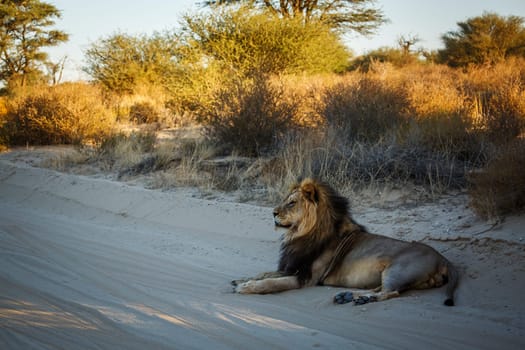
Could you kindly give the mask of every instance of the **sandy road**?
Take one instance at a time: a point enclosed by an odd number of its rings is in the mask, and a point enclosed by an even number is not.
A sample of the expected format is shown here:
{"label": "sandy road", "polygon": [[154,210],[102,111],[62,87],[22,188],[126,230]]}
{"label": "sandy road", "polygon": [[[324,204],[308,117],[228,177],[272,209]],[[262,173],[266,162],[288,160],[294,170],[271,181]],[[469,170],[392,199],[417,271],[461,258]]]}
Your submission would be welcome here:
{"label": "sandy road", "polygon": [[[523,305],[513,309],[503,302],[487,307],[472,292],[478,282],[464,282],[459,291],[459,306],[452,308],[442,307],[443,290],[436,290],[414,293],[395,300],[358,307],[333,305],[330,300],[337,289],[321,287],[264,296],[247,296],[231,294],[228,280],[274,268],[278,252],[278,234],[272,231],[270,209],[234,203],[213,202],[185,197],[172,192],[151,191],[101,179],[62,174],[0,160],[0,349],[7,349],[233,349],[298,349],[317,348],[340,349],[524,349],[525,343]],[[525,273],[521,272],[517,280],[503,280],[521,287]]]}

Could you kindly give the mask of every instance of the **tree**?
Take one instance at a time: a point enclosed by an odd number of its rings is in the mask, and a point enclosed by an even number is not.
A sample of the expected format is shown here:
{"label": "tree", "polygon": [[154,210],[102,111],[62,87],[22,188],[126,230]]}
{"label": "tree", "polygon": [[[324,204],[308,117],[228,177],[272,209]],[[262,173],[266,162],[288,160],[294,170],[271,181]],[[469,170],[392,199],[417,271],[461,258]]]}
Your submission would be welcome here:
{"label": "tree", "polygon": [[411,53],[411,48],[417,43],[421,41],[421,39],[416,35],[412,35],[404,36],[406,35],[402,35],[398,37],[398,41],[397,42],[399,47],[402,51],[404,55],[409,56]]}
{"label": "tree", "polygon": [[459,29],[456,31],[451,31],[442,36],[445,48],[439,51],[439,55],[440,61],[454,67],[465,66],[472,64],[493,64],[501,61],[511,56],[518,56],[525,57],[525,37],[524,18],[516,16],[503,17],[493,13],[485,13],[481,16],[470,18],[463,22],[458,22]]}
{"label": "tree", "polygon": [[263,74],[341,72],[345,69],[348,63],[349,53],[340,39],[328,26],[321,22],[302,23],[300,19],[292,18],[286,21],[282,21],[272,16],[242,6],[238,8],[217,9],[209,13],[185,16],[183,24],[184,31],[181,37],[187,50],[196,55],[195,61],[205,61],[208,65],[217,64],[228,70],[241,74],[250,74],[256,71]]}
{"label": "tree", "polygon": [[60,11],[53,5],[37,0],[1,0],[0,5],[0,81],[9,83],[16,79],[21,86],[25,86],[30,77],[42,75],[40,64],[46,65],[49,56],[41,49],[50,46],[55,46],[68,40],[68,34],[62,31],[47,29],[55,24],[55,19],[61,16]]}
{"label": "tree", "polygon": [[376,1],[372,0],[281,0],[277,1],[273,0],[212,0],[210,1],[204,1],[204,5],[214,6],[237,3],[246,3],[264,8],[270,12],[283,18],[300,18],[307,22],[314,20],[319,20],[329,24],[333,28],[341,30],[349,30],[357,32],[361,34],[371,34],[382,24],[387,21],[380,9],[370,7]]}
{"label": "tree", "polygon": [[397,67],[402,67],[419,62],[419,55],[421,54],[421,50],[413,51],[412,49],[414,45],[420,41],[419,37],[414,35],[402,35],[398,37],[397,43],[397,47],[383,47],[370,51],[365,54],[354,59],[350,67],[351,71],[358,69],[363,72],[367,72],[372,68],[375,63],[383,63],[387,62]]}
{"label": "tree", "polygon": [[267,13],[241,6],[213,8],[213,10],[184,16],[181,22],[182,32],[178,38],[180,43],[177,54],[174,58],[177,66],[170,89],[174,98],[169,104],[182,111],[190,111],[196,115],[206,116],[218,106],[214,102],[214,98],[223,99],[220,91],[224,87],[235,86],[253,81],[263,81],[273,75],[288,74],[339,72],[347,70],[350,54],[336,33],[326,24],[319,22],[312,22],[305,25],[300,19],[291,19],[284,21]]}
{"label": "tree", "polygon": [[174,63],[172,59],[174,55],[176,42],[169,34],[163,35],[157,33],[150,37],[144,35],[134,36],[120,33],[101,39],[94,43],[86,50],[85,55],[88,64],[84,69],[94,80],[101,83],[110,90],[120,94],[133,93],[138,84],[142,83],[151,84],[163,84],[170,78]]}

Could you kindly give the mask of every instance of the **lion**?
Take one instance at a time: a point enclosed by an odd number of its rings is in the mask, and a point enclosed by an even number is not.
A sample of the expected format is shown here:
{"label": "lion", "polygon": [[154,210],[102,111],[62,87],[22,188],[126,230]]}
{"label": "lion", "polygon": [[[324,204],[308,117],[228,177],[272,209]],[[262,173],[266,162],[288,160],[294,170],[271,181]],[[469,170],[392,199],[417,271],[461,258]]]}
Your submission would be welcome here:
{"label": "lion", "polygon": [[335,295],[334,302],[340,304],[352,302],[356,305],[398,297],[403,292],[410,289],[423,289],[439,287],[447,283],[445,305],[454,306],[454,294],[458,281],[458,272],[448,260],[430,246],[417,242],[408,242],[368,232],[366,228],[355,222],[350,214],[348,201],[327,184],[311,178],[307,178],[294,186],[281,204],[275,208],[273,214],[276,227],[286,229],[281,242],[278,271],[263,273],[253,278],[233,281],[234,291],[243,294],[259,294],[274,293],[318,285],[360,289],[365,291],[361,292],[342,292]]}

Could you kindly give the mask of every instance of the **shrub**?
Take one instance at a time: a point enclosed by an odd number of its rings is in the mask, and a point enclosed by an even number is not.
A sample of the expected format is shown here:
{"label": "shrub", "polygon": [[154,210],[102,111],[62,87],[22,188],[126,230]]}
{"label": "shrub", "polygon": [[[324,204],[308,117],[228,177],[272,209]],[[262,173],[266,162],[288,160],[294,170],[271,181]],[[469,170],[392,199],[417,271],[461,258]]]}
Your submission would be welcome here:
{"label": "shrub", "polygon": [[23,144],[42,145],[79,143],[79,135],[73,130],[74,116],[55,96],[28,96],[18,105],[8,112],[8,118],[7,127],[10,131],[10,143],[18,145]]}
{"label": "shrub", "polygon": [[283,98],[283,90],[270,84],[266,78],[259,76],[252,80],[243,80],[218,92],[213,101],[213,109],[200,117],[206,123],[208,136],[218,144],[224,147],[225,151],[234,152],[240,155],[256,156],[271,152],[273,148],[281,138],[289,132],[293,126],[293,117],[295,113],[297,101],[292,102]]}
{"label": "shrub", "polygon": [[404,53],[402,49],[396,48],[383,47],[372,51],[371,51],[362,56],[358,57],[354,59],[350,68],[352,70],[359,70],[363,72],[367,72],[370,71],[375,63],[381,63],[388,62],[397,67],[402,67],[408,65],[418,63],[418,53]]}
{"label": "shrub", "polygon": [[130,107],[129,116],[130,121],[139,124],[150,123],[154,123],[159,121],[159,113],[155,107],[151,103],[147,102],[137,102]]}
{"label": "shrub", "polygon": [[3,134],[7,137],[9,144],[22,145],[77,144],[90,141],[97,142],[110,132],[113,126],[114,118],[106,107],[102,104],[100,92],[96,87],[80,83],[70,83],[52,87],[42,87],[34,89],[13,98],[8,102],[6,119],[3,128]]}
{"label": "shrub", "polygon": [[320,114],[324,116],[327,125],[334,130],[338,130],[341,135],[347,142],[352,140],[369,141],[377,140],[389,131],[404,123],[407,100],[405,91],[382,80],[373,76],[362,75],[356,80],[348,80],[326,89],[322,99]]}
{"label": "shrub", "polygon": [[168,80],[171,76],[176,65],[173,56],[176,51],[177,40],[169,33],[160,34],[156,33],[151,36],[141,35],[130,35],[122,33],[117,33],[106,37],[102,38],[91,44],[85,52],[86,64],[85,71],[98,83],[104,86],[110,91],[120,95],[135,94],[142,84],[166,87]]}
{"label": "shrub", "polygon": [[502,63],[489,67],[481,67],[468,70],[462,80],[460,87],[467,98],[465,102],[470,104],[470,115],[476,128],[494,142],[499,143],[504,143],[515,138],[525,132],[525,61],[521,59],[510,59]]}
{"label": "shrub", "polygon": [[484,218],[489,218],[496,219],[510,213],[523,212],[525,209],[525,140],[521,139],[500,148],[487,163],[486,167],[479,171],[471,173],[469,177],[469,187],[470,205],[477,214]]}
{"label": "shrub", "polygon": [[498,89],[491,89],[481,93],[478,96],[478,104],[486,132],[489,138],[496,142],[505,142],[518,136],[525,130],[525,90],[520,91],[517,85],[511,86],[505,85]]}
{"label": "shrub", "polygon": [[199,113],[212,108],[209,96],[220,96],[223,86],[233,84],[232,79],[250,79],[256,75],[264,74],[269,75],[344,72],[348,64],[349,53],[336,33],[331,30],[329,26],[319,21],[305,22],[300,18],[281,18],[241,6],[239,7],[217,8],[209,12],[188,15],[183,18],[184,29],[180,37],[181,46],[178,51],[176,72],[171,75],[176,78],[169,81],[168,88],[173,96],[169,104],[171,109],[180,114],[188,112]]}
{"label": "shrub", "polygon": [[0,97],[0,152],[6,151],[9,143],[8,140],[8,136],[6,128],[4,128],[4,125],[7,121],[7,113],[6,98],[4,97]]}
{"label": "shrub", "polygon": [[[184,30],[181,37],[186,49],[200,58],[205,57],[206,62],[215,61],[238,72],[249,73],[255,70],[269,74],[313,72],[343,72],[348,63],[349,53],[336,33],[325,23],[321,21],[310,21],[305,23],[304,19],[300,16],[296,18],[282,18],[252,9],[248,6],[240,6],[232,8],[216,8],[209,12],[198,13],[184,16],[183,21]],[[192,61],[193,65],[200,60]]]}

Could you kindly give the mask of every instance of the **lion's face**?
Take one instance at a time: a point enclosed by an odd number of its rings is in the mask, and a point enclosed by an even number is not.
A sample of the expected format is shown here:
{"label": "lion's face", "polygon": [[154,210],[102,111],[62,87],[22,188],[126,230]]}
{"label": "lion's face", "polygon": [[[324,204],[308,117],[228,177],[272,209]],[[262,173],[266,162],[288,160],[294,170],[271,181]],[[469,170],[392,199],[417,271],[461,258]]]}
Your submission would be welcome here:
{"label": "lion's face", "polygon": [[315,224],[317,220],[317,210],[316,194],[316,189],[313,183],[303,181],[300,185],[295,186],[281,204],[275,208],[273,214],[276,227],[280,227],[289,229],[288,233],[289,237],[287,238],[296,238],[308,234],[310,230]]}
{"label": "lion's face", "polygon": [[292,191],[280,205],[275,208],[273,213],[274,217],[274,221],[276,226],[286,228],[297,227],[303,215],[303,199],[300,192],[296,190]]}

